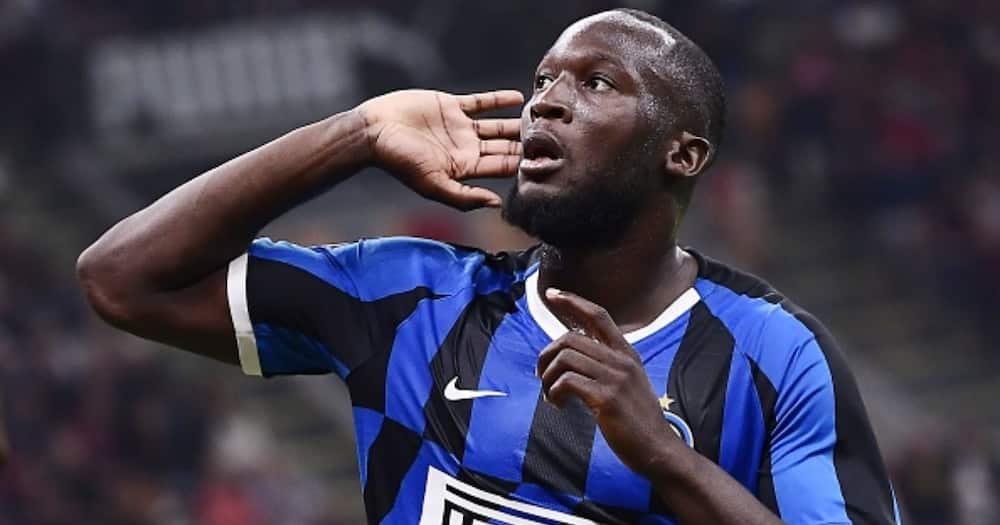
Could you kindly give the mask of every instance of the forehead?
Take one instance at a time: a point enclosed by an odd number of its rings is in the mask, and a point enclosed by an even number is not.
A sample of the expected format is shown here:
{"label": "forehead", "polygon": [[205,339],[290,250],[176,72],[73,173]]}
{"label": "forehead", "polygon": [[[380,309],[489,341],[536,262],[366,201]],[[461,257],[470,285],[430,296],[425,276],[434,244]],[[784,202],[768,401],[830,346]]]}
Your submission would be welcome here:
{"label": "forehead", "polygon": [[676,44],[676,40],[667,32],[623,13],[613,12],[605,12],[582,19],[569,26],[560,36],[543,58],[543,63],[547,60],[578,55],[596,54],[619,62],[630,69],[637,71],[648,69],[656,69],[655,64],[663,62],[659,58],[668,53]]}

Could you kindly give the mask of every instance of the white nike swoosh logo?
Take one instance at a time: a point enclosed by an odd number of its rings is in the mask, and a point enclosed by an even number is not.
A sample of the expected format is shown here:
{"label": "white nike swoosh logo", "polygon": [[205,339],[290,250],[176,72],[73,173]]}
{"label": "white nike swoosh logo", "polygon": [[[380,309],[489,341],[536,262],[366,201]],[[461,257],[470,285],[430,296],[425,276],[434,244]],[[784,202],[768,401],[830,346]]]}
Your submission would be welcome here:
{"label": "white nike swoosh logo", "polygon": [[507,396],[506,392],[487,390],[465,390],[457,388],[457,383],[458,377],[456,376],[447,384],[444,390],[444,397],[450,401],[456,401],[473,399],[485,397]]}

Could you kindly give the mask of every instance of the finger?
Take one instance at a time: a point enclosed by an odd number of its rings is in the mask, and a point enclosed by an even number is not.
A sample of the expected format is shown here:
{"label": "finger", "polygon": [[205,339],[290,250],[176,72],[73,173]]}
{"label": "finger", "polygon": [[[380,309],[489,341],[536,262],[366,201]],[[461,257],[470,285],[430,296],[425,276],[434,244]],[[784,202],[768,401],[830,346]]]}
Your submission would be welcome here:
{"label": "finger", "polygon": [[613,351],[605,345],[594,340],[586,335],[575,332],[568,332],[545,347],[539,354],[537,365],[537,372],[539,376],[551,366],[551,362],[565,349],[569,348],[577,351],[600,363],[608,363]]}
{"label": "finger", "polygon": [[578,327],[584,330],[586,334],[594,337],[605,344],[616,349],[621,349],[630,347],[606,309],[578,295],[553,288],[548,288],[546,294],[549,304],[557,315],[568,321],[567,325],[571,327]]}
{"label": "finger", "polygon": [[521,155],[489,155],[478,158],[470,172],[461,175],[456,179],[463,180],[477,178],[499,178],[512,176],[516,174],[521,159]]}
{"label": "finger", "polygon": [[499,90],[495,91],[456,96],[461,109],[468,114],[472,115],[483,112],[522,105],[524,101],[524,97],[519,91],[513,90]]}
{"label": "finger", "polygon": [[570,397],[574,395],[579,397],[590,407],[601,406],[601,387],[597,381],[574,371],[567,371],[561,375],[553,382],[546,395],[547,400],[559,407],[563,407]]}
{"label": "finger", "polygon": [[607,371],[601,363],[573,348],[566,347],[560,350],[548,367],[543,370],[540,377],[542,384],[542,390],[547,397],[549,390],[558,378],[570,371],[578,373],[585,377],[599,381]]}
{"label": "finger", "polygon": [[499,138],[516,139],[520,137],[520,119],[516,118],[509,118],[507,119],[485,119],[473,120],[473,125],[479,137],[484,139]]}
{"label": "finger", "polygon": [[416,188],[424,196],[461,210],[466,211],[484,207],[500,207],[502,200],[499,195],[487,189],[479,187],[462,184],[440,172],[428,177],[428,182]]}
{"label": "finger", "polygon": [[522,146],[520,142],[512,140],[500,139],[493,139],[480,141],[480,156],[493,155],[522,155]]}

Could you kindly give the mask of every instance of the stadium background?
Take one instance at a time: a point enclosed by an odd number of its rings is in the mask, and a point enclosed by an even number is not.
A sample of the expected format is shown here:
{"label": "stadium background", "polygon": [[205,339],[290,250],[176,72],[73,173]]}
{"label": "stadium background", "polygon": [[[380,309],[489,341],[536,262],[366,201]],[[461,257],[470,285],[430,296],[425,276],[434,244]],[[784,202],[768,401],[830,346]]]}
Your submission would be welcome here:
{"label": "stadium background", "polygon": [[[422,86],[465,92],[502,87],[528,89],[536,61],[567,22],[613,4],[598,1],[464,2],[457,0],[382,1],[255,0],[150,2],[6,0],[0,6],[0,386],[12,458],[0,474],[0,524],[351,524],[363,522],[349,413],[343,392],[333,376],[255,381],[232,369],[115,332],[96,320],[82,302],[74,281],[74,257],[106,227],[191,176],[286,130],[394,88]],[[634,0],[626,4],[656,12],[698,41],[720,65],[728,85],[730,124],[720,160],[702,182],[681,238],[704,251],[760,273],[826,322],[839,337],[857,373],[910,524],[1000,524],[998,469],[1000,369],[992,340],[1000,331],[1000,176],[1000,1],[876,1]],[[276,223],[266,233],[303,242],[339,241],[386,234],[424,235],[497,249],[521,246],[527,241],[501,224],[494,211],[462,215],[417,199],[388,177],[368,172]]]}

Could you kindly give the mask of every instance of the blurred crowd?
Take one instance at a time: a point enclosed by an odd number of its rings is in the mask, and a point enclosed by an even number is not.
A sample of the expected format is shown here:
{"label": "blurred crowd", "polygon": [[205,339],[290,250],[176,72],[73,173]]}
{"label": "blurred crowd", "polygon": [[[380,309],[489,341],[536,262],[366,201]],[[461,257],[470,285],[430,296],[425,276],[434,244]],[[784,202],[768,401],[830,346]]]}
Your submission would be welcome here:
{"label": "blurred crowd", "polygon": [[[730,123],[721,166],[708,182],[725,200],[720,212],[744,205],[751,216],[768,207],[776,219],[788,219],[803,213],[816,214],[820,203],[856,237],[856,246],[887,258],[886,268],[908,269],[915,285],[939,288],[941,297],[966,310],[983,314],[983,328],[995,329],[993,319],[1000,305],[1000,183],[997,142],[1000,138],[1000,103],[995,95],[1000,89],[1000,3],[991,1],[917,2],[808,2],[785,9],[745,1],[745,13],[735,8],[726,16],[693,16],[694,37],[721,61],[730,90]],[[740,244],[742,217],[734,213],[731,243]],[[746,197],[750,195],[771,195],[770,202]],[[811,11],[817,3],[830,5],[830,9]]]}
{"label": "blurred crowd", "polygon": [[11,452],[0,474],[0,525],[94,523],[113,525],[261,525],[265,524],[336,525],[352,523],[338,518],[337,501],[327,498],[318,480],[302,475],[269,434],[266,425],[241,413],[232,401],[239,386],[230,379],[238,377],[232,369],[198,360],[196,372],[178,370],[157,346],[114,331],[86,312],[69,272],[52,266],[27,237],[9,231],[10,218],[0,214],[0,242],[5,248],[0,263],[0,380],[3,394],[3,424]]}
{"label": "blurred crowd", "polygon": [[[1000,297],[1000,96],[1000,3],[993,0],[832,1],[774,2],[731,0],[658,2],[651,0],[628,3],[658,13],[700,43],[719,64],[726,79],[730,110],[723,154],[697,196],[717,225],[721,241],[743,265],[762,269],[774,263],[774,235],[808,221],[835,221],[854,242],[858,256],[884,261],[887,278],[902,279],[978,322],[983,333],[996,333]],[[0,477],[0,524],[106,523],[111,524],[178,523],[337,523],[336,510],[321,509],[322,487],[289,471],[277,454],[239,454],[231,461],[217,460],[233,449],[231,428],[257,427],[238,418],[229,386],[203,374],[181,374],[165,364],[153,347],[106,328],[81,306],[69,264],[54,265],[25,228],[12,228],[13,218],[0,213],[0,361],[5,420],[14,454]],[[0,202],[33,181],[23,176],[60,141],[85,140],[89,125],[81,70],[87,46],[121,34],[151,34],[242,17],[275,17],[305,9],[372,8],[403,21],[415,18],[407,2],[362,3],[277,0],[146,3],[130,6],[110,0],[0,2],[0,178]],[[490,83],[527,85],[536,60],[566,22],[611,4],[594,1],[510,2],[476,5],[477,15],[457,2],[441,1],[443,17],[433,28],[451,75],[434,88],[493,87]],[[888,451],[897,492],[913,525],[976,525],[1000,523],[1000,481],[995,444],[982,432],[918,429],[910,446]],[[476,244],[497,242],[487,230],[458,231],[447,221],[426,213],[388,227]],[[288,511],[293,482],[299,508],[320,509],[290,520]],[[261,435],[257,449],[269,449],[264,429],[236,431],[236,435]],[[88,234],[107,222],[82,226]],[[86,224],[92,217],[62,218]]]}
{"label": "blurred crowd", "polygon": [[903,450],[898,451],[893,455],[892,478],[897,495],[903,502],[908,525],[994,525],[1000,522],[1000,462],[980,429],[970,428],[963,433],[957,433],[945,438],[932,429],[921,433]]}

